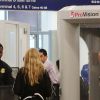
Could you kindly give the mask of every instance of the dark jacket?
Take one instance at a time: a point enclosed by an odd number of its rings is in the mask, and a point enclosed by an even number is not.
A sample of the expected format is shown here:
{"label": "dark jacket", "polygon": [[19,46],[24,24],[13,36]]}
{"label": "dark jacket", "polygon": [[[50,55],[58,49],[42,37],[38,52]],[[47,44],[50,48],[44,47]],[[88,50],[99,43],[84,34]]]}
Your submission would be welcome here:
{"label": "dark jacket", "polygon": [[14,93],[22,98],[21,100],[26,97],[29,96],[31,96],[35,93],[40,93],[44,98],[45,100],[45,98],[50,96],[51,94],[51,83],[48,73],[47,74],[46,70],[42,78],[42,79],[39,80],[39,84],[36,84],[33,86],[28,85],[26,81],[25,83],[25,76],[22,72],[21,70],[20,70],[17,75],[14,86]]}
{"label": "dark jacket", "polygon": [[4,61],[0,60],[0,86],[11,85],[13,85],[14,80],[12,76],[12,70],[10,66],[6,63]]}
{"label": "dark jacket", "polygon": [[80,79],[80,100],[89,100],[88,97],[88,85],[86,84],[85,83],[82,78],[81,76]]}

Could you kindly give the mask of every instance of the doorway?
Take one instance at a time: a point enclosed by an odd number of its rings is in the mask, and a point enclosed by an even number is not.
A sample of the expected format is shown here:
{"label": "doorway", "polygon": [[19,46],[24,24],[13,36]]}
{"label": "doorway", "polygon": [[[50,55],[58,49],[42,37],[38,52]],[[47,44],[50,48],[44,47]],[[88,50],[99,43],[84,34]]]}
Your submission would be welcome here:
{"label": "doorway", "polygon": [[[80,49],[80,40],[79,42],[80,36],[83,38],[87,45],[89,50],[89,72],[89,100],[99,100],[100,98],[100,86],[99,88],[100,82],[99,84],[100,78],[100,72],[99,74],[100,68],[99,70],[100,55],[99,51],[100,51],[100,14],[100,6],[73,6],[69,7],[66,7],[59,11],[58,14],[58,31],[59,45],[60,57],[61,75],[61,87],[62,89],[61,100],[80,100],[80,81],[79,77],[80,73],[80,53],[79,47]],[[90,14],[91,13],[98,13],[98,15],[94,16],[87,16],[89,15],[84,16],[84,13]],[[85,9],[82,9],[83,8]],[[68,88],[65,88],[66,87]]]}
{"label": "doorway", "polygon": [[80,31],[80,35],[85,41],[87,45],[89,50],[89,55],[88,53],[89,59],[89,67],[88,65],[89,69],[89,100],[100,100],[100,79],[99,81],[100,73],[100,63],[99,59],[100,45],[100,28],[81,28]]}

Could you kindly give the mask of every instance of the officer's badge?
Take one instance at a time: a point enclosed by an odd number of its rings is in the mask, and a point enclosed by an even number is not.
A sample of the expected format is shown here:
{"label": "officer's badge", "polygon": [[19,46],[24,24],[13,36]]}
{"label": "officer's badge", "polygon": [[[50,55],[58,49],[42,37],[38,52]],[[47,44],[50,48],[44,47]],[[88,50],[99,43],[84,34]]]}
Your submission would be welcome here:
{"label": "officer's badge", "polygon": [[0,71],[2,74],[5,73],[5,68],[1,68],[1,71]]}

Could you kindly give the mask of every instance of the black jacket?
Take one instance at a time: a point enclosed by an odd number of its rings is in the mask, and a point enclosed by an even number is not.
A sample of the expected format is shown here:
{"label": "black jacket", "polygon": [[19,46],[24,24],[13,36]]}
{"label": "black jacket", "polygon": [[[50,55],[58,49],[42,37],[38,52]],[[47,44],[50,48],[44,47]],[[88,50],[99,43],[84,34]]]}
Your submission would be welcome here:
{"label": "black jacket", "polygon": [[17,75],[14,86],[14,93],[22,98],[21,100],[26,97],[29,96],[31,96],[35,93],[39,93],[43,96],[44,100],[45,98],[51,96],[51,90],[52,92],[51,86],[51,82],[48,74],[45,70],[45,72],[42,79],[39,81],[39,84],[35,84],[34,86],[29,86],[31,85],[26,84],[25,80],[25,76],[22,72],[21,70],[20,70]]}
{"label": "black jacket", "polygon": [[14,80],[12,76],[12,70],[10,66],[6,63],[4,61],[0,60],[0,86],[11,85],[13,84]]}
{"label": "black jacket", "polygon": [[88,85],[86,84],[85,83],[82,78],[81,76],[80,79],[80,100],[89,100],[88,97]]}

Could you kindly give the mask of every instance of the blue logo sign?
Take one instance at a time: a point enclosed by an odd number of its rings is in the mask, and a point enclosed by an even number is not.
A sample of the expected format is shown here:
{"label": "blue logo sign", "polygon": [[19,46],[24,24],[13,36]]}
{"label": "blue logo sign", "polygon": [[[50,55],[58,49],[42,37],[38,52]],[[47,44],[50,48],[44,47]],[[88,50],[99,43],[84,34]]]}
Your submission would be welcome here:
{"label": "blue logo sign", "polygon": [[75,5],[100,5],[100,0],[0,0],[0,9],[9,10],[48,10],[57,11],[66,6]]}

